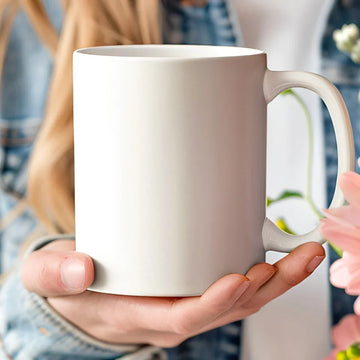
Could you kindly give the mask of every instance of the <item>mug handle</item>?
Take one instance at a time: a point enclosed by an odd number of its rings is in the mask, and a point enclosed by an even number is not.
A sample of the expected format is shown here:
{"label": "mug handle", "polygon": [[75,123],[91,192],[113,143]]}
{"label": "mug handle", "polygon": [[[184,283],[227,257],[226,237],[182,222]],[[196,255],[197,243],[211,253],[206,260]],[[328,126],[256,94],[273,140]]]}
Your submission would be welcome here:
{"label": "mug handle", "polygon": [[[338,207],[344,205],[345,201],[344,197],[338,185],[339,176],[346,171],[354,171],[354,167],[355,161],[353,136],[351,124],[346,106],[342,97],[336,87],[329,81],[323,77],[314,73],[298,71],[272,71],[267,69],[264,78],[263,88],[265,100],[267,104],[283,91],[290,88],[295,87],[305,88],[313,91],[320,96],[328,108],[335,132],[338,152],[338,169],[336,186],[333,198],[329,207]],[[319,230],[319,225],[309,233],[301,235],[291,235],[278,228],[270,219],[266,218],[263,227],[262,235],[265,251],[272,250],[284,252],[289,252],[301,244],[312,241],[322,244],[326,241],[322,236]]]}

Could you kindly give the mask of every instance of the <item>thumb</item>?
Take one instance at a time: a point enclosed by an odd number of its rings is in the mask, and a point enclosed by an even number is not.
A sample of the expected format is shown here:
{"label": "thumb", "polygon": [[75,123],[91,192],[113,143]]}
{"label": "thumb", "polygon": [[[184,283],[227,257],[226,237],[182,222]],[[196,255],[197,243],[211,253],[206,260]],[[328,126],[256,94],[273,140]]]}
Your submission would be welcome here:
{"label": "thumb", "polygon": [[50,297],[77,294],[84,292],[86,288],[90,286],[94,279],[94,268],[92,260],[88,255],[72,251],[60,251],[48,250],[45,248],[31,253],[26,259],[23,264],[21,275],[23,284],[26,289],[45,297]]}

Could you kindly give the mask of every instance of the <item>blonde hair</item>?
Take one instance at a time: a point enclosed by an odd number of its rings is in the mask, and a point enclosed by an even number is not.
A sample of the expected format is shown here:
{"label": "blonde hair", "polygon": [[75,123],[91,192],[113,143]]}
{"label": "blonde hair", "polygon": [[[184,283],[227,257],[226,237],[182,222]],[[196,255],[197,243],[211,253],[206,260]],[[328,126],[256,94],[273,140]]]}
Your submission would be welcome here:
{"label": "blonde hair", "polygon": [[101,45],[153,43],[161,43],[159,20],[159,0],[63,0],[64,20],[62,30],[59,35],[53,27],[41,0],[0,0],[0,15],[2,19],[0,30],[0,76],[9,35],[13,21],[20,7],[24,10],[38,35],[53,56],[54,60],[54,68],[49,90],[43,123],[34,146],[29,166],[27,197],[38,218],[48,233],[65,232],[74,232],[74,226],[73,122],[72,95],[72,54],[75,49],[85,47]]}

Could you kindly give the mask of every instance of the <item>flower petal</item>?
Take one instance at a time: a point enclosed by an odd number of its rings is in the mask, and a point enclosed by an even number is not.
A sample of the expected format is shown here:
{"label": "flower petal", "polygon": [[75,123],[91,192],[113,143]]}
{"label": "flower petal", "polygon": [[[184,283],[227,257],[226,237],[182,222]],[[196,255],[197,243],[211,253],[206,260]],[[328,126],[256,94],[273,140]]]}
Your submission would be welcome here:
{"label": "flower petal", "polygon": [[343,258],[346,263],[350,274],[351,274],[357,271],[360,267],[360,254],[358,253],[353,253],[345,251],[343,254]]}
{"label": "flower petal", "polygon": [[354,172],[350,171],[341,175],[340,179],[339,180],[339,184],[346,199],[349,203],[354,205],[360,207],[360,175],[359,175]]}
{"label": "flower petal", "polygon": [[324,208],[323,212],[327,218],[331,220],[333,222],[343,226],[346,226],[354,228],[355,227],[360,227],[360,208],[353,205],[348,205],[342,207],[329,209],[325,210]]}
{"label": "flower petal", "polygon": [[344,317],[342,319],[337,325],[333,327],[332,334],[332,340],[335,346],[341,350],[345,349],[355,342],[360,341],[360,317],[352,314]]}
{"label": "flower petal", "polygon": [[[348,283],[346,287],[346,293],[350,295],[360,295],[360,267],[359,269],[351,274],[350,274]],[[348,272],[349,270],[347,266]]]}
{"label": "flower petal", "polygon": [[320,227],[320,231],[324,237],[345,251],[354,252],[360,253],[360,229],[349,228],[347,227],[343,227],[339,225],[335,225],[327,219],[324,219]]}
{"label": "flower petal", "polygon": [[345,261],[343,259],[339,259],[332,264],[330,268],[330,281],[335,287],[342,288],[346,288],[348,284],[349,280],[349,271]]}

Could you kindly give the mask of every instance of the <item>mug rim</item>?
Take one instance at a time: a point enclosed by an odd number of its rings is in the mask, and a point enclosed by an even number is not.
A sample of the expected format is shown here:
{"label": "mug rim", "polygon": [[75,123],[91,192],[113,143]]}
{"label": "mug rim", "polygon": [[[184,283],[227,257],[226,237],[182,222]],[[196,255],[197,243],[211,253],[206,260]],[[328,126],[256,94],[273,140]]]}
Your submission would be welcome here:
{"label": "mug rim", "polygon": [[134,45],[120,45],[100,46],[81,48],[74,51],[74,55],[87,55],[108,58],[152,60],[160,60],[164,61],[179,60],[208,59],[237,58],[247,57],[266,54],[265,51],[247,47],[229,46],[205,45],[162,44],[151,45],[138,44]]}

